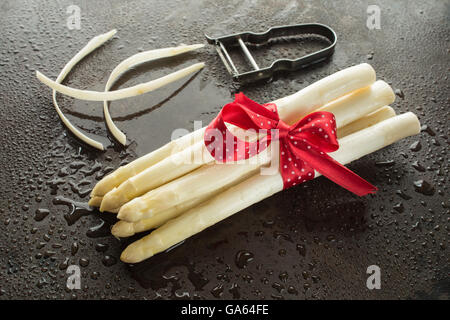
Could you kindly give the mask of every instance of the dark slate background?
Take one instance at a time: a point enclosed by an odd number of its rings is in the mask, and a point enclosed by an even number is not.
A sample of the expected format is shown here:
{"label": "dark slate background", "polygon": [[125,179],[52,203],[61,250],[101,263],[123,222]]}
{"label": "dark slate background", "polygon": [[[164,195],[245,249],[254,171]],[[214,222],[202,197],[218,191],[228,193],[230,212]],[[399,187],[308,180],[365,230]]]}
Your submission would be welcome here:
{"label": "dark slate background", "polygon": [[[448,1],[199,1],[3,1],[0,5],[0,127],[1,148],[0,159],[0,299],[140,298],[343,299],[433,298],[448,299],[449,290],[448,231],[448,126],[449,122],[448,67],[449,5]],[[376,69],[378,78],[389,82],[398,94],[393,106],[399,112],[413,111],[425,126],[422,133],[355,162],[349,167],[380,187],[376,195],[360,199],[323,178],[280,193],[249,208],[190,239],[175,249],[132,267],[117,261],[120,253],[130,240],[117,240],[108,233],[113,216],[89,210],[86,205],[90,188],[107,172],[166,143],[175,128],[193,129],[193,120],[210,121],[225,102],[237,91],[212,46],[181,57],[144,65],[124,75],[115,87],[125,87],[150,79],[199,61],[206,61],[206,68],[198,74],[152,93],[112,103],[111,109],[119,127],[127,133],[130,143],[123,149],[107,137],[102,118],[101,104],[59,97],[60,104],[74,124],[110,145],[105,153],[89,150],[67,133],[52,106],[50,90],[39,83],[33,73],[37,69],[54,78],[69,59],[90,39],[113,28],[119,29],[117,36],[85,59],[68,76],[66,83],[77,88],[102,90],[110,71],[122,60],[139,51],[188,43],[205,43],[203,34],[219,35],[250,30],[260,33],[270,26],[317,21],[332,26],[338,34],[338,44],[332,60],[295,73],[277,75],[269,82],[241,88],[248,96],[261,102],[267,102],[294,92],[323,77],[351,65],[367,61]],[[71,264],[82,265],[82,290],[66,290],[66,267]],[[370,291],[366,288],[367,266],[376,264],[381,268],[382,288]],[[368,4],[377,4],[381,10],[381,30],[369,30],[366,26]],[[81,30],[69,30],[66,25],[67,6],[77,4],[81,10]],[[279,45],[257,56],[262,65],[278,54],[289,54],[289,50]],[[414,181],[426,180],[431,196],[416,191]],[[313,49],[318,43],[305,41],[293,54],[301,54]]]}

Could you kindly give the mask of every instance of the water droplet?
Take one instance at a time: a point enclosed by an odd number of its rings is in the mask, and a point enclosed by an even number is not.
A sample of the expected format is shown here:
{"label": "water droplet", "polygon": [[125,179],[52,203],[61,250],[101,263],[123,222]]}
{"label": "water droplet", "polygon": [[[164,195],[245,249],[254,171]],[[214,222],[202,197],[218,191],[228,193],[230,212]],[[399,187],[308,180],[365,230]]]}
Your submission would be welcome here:
{"label": "water droplet", "polygon": [[106,252],[109,247],[109,245],[107,244],[97,243],[95,247],[96,251],[99,252]]}
{"label": "water droplet", "polygon": [[71,255],[73,256],[78,252],[79,248],[79,246],[77,242],[73,242],[71,246]]}
{"label": "water droplet", "polygon": [[79,265],[83,267],[87,267],[89,264],[89,259],[85,258],[80,258],[79,261]]}
{"label": "water droplet", "polygon": [[435,190],[433,185],[432,185],[428,182],[424,180],[418,180],[414,182],[414,186],[416,191],[422,194],[430,196],[434,194]]}
{"label": "water droplet", "polygon": [[41,221],[47,217],[49,215],[50,211],[48,209],[40,208],[35,211],[35,215],[34,220],[37,221]]}
{"label": "water droplet", "polygon": [[254,255],[250,252],[245,250],[242,250],[238,251],[235,257],[235,262],[238,268],[243,268],[247,267],[248,263],[253,260]]}
{"label": "water droplet", "polygon": [[416,170],[420,172],[425,172],[426,169],[417,161],[415,161],[412,163],[412,167]]}
{"label": "water droplet", "polygon": [[69,259],[67,256],[64,261],[63,261],[59,264],[59,268],[60,270],[64,270],[68,268],[69,260]]}
{"label": "water droplet", "polygon": [[104,266],[109,267],[117,263],[117,259],[115,257],[108,255],[107,255],[103,257],[102,261],[103,265],[106,265]]}
{"label": "water droplet", "polygon": [[218,284],[218,285],[214,287],[211,291],[211,293],[214,297],[219,298],[222,296],[223,292],[223,284]]}
{"label": "water droplet", "polygon": [[393,209],[399,213],[405,212],[404,211],[404,206],[402,202],[400,202],[396,204],[393,207]]}
{"label": "water droplet", "polygon": [[410,145],[409,149],[414,152],[420,151],[421,149],[421,145],[420,141],[416,141]]}
{"label": "water droplet", "polygon": [[404,94],[402,90],[400,89],[395,89],[394,92],[399,98],[404,99]]}

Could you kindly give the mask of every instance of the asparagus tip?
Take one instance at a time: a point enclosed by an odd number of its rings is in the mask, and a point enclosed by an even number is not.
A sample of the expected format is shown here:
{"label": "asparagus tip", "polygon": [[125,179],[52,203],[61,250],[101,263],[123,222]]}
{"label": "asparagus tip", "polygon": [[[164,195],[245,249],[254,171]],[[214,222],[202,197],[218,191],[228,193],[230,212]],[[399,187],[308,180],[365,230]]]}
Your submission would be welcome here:
{"label": "asparagus tip", "polygon": [[190,46],[192,47],[191,48],[197,49],[202,48],[206,45],[204,44],[194,44]]}
{"label": "asparagus tip", "polygon": [[125,205],[126,206],[122,206],[118,212],[117,217],[118,219],[123,220],[129,222],[135,222],[141,220],[142,216],[142,213],[130,209],[129,207]]}
{"label": "asparagus tip", "polygon": [[[110,192],[109,192],[103,196],[103,199],[101,204],[100,205],[100,209],[99,207],[100,212],[109,211],[107,210],[112,210],[114,206],[110,205],[111,199],[112,198]],[[115,187],[113,190],[110,191],[114,191]]]}
{"label": "asparagus tip", "polygon": [[94,207],[98,207],[98,197],[94,196],[92,198],[92,195],[89,201],[88,200],[88,205]]}
{"label": "asparagus tip", "polygon": [[141,251],[140,248],[140,241],[136,241],[128,246],[122,253],[120,257],[121,261],[122,261],[126,263],[137,263],[142,261],[154,255],[152,253],[148,253],[144,256]]}
{"label": "asparagus tip", "polygon": [[90,195],[91,198],[98,196],[102,196],[104,195],[100,195],[98,191],[100,182],[98,182],[94,187],[91,192]]}
{"label": "asparagus tip", "polygon": [[134,230],[134,226],[133,223],[131,223],[124,221],[119,221],[115,224],[114,224],[111,230],[112,235],[116,236],[117,237],[129,237],[135,234]]}
{"label": "asparagus tip", "polygon": [[36,71],[35,74],[36,72],[36,76],[40,81],[43,75],[41,74],[43,73],[40,73],[37,69]]}
{"label": "asparagus tip", "polygon": [[113,188],[112,190],[107,193],[103,196],[103,199],[100,205],[100,209],[99,209],[101,212],[113,210],[118,207],[117,203],[117,197],[115,194],[115,190],[116,192],[117,188]]}
{"label": "asparagus tip", "polygon": [[106,34],[110,35],[111,35],[111,36],[116,34],[117,33],[117,29],[113,29]]}
{"label": "asparagus tip", "polygon": [[116,179],[115,179],[117,175],[121,173],[121,171],[122,167],[119,167],[119,168],[103,177],[94,187],[91,192],[90,196],[91,198],[96,197],[103,197],[106,193],[110,191],[113,186],[117,184]]}

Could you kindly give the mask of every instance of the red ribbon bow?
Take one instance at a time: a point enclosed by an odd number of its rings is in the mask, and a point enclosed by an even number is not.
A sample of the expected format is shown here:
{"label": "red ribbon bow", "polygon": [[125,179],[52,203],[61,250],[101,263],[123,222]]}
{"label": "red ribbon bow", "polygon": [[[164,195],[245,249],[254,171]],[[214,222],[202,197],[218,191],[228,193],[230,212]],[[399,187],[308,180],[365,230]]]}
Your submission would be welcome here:
{"label": "red ribbon bow", "polygon": [[[204,142],[208,150],[215,159],[221,162],[236,161],[250,158],[262,151],[269,145],[272,140],[279,140],[280,146],[280,173],[283,179],[285,189],[295,185],[313,179],[315,170],[336,183],[359,196],[375,192],[377,188],[333,159],[327,153],[335,151],[339,148],[336,133],[336,123],[334,115],[329,112],[313,112],[291,126],[280,120],[275,104],[270,104],[261,105],[245,96],[242,92],[235,95],[235,101],[224,106],[216,118],[210,123],[205,132]],[[254,142],[249,142],[240,139],[233,135],[228,129],[224,122],[232,124],[245,130],[268,130],[265,137]],[[219,145],[213,142],[220,137]]]}

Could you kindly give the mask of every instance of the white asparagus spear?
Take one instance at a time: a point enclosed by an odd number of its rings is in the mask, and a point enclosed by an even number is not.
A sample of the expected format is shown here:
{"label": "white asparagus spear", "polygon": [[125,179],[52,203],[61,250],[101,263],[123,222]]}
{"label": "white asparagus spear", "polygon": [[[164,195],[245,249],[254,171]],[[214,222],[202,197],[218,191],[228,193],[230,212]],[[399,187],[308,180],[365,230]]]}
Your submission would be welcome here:
{"label": "white asparagus spear", "polygon": [[[130,57],[121,62],[115,67],[107,81],[105,88],[105,92],[108,92],[111,87],[120,75],[137,65],[140,64],[167,57],[171,57],[204,47],[204,44],[196,44],[192,45],[184,45],[176,47],[157,49],[141,52]],[[126,137],[124,133],[117,128],[109,112],[108,101],[104,100],[104,114],[107,126],[112,134],[122,145],[126,145]],[[175,77],[173,81],[177,80]]]}
{"label": "white asparagus spear", "polygon": [[176,150],[182,150],[182,146],[202,141],[205,127],[190,133],[175,140],[171,141],[158,149],[143,156],[131,162],[124,166],[122,166],[106,176],[96,184],[91,193],[91,197],[103,197],[108,192],[129,178],[134,176],[155,164],[170,156]]}
{"label": "white asparagus spear", "polygon": [[113,91],[103,92],[84,90],[73,88],[57,83],[44,75],[40,72],[36,71],[37,78],[44,84],[52,89],[64,94],[81,100],[96,101],[103,101],[105,100],[112,101],[132,97],[152,91],[200,70],[206,65],[202,62],[200,62],[174,72],[160,78],[143,83],[134,86]]}
{"label": "white asparagus spear", "polygon": [[395,116],[396,114],[393,108],[389,106],[385,106],[367,115],[362,117],[356,121],[354,121],[337,130],[337,137],[340,138],[361,130],[382,121]]}
{"label": "white asparagus spear", "polygon": [[[189,159],[195,154],[200,154],[204,145],[202,141],[193,146],[195,147],[183,150],[166,158],[127,180],[104,195],[99,209],[102,212],[121,207],[125,203],[134,198],[141,195],[150,190],[166,183],[200,167],[204,163],[197,161],[184,161],[183,159]],[[204,153],[205,155],[211,157],[210,161],[214,160],[211,155]],[[192,153],[193,149],[195,153]],[[180,165],[174,165],[178,163]]]}
{"label": "white asparagus spear", "polygon": [[367,114],[377,110],[383,106],[387,105],[395,101],[395,95],[391,87],[385,81],[378,80],[375,83],[368,87],[360,89],[347,95],[341,97],[325,105],[316,111],[327,111],[333,113],[336,118],[337,124],[338,127],[342,127],[358,119]]}
{"label": "white asparagus spear", "polygon": [[88,205],[91,206],[96,207],[100,206],[101,202],[103,198],[98,196],[95,196],[89,199],[91,200],[88,201]]}
{"label": "white asparagus spear", "polygon": [[246,174],[242,175],[236,180],[231,182],[223,187],[203,194],[198,197],[171,207],[164,211],[150,218],[140,220],[136,222],[129,222],[121,220],[114,225],[111,231],[112,234],[117,237],[126,237],[131,236],[137,233],[152,229],[160,226],[169,220],[178,216],[184,212],[215,196],[230,187],[245,180],[256,173],[255,171],[251,171]]}
{"label": "white asparagus spear", "polygon": [[[367,63],[363,63],[352,67],[347,68],[321,79],[292,95],[279,99],[273,102],[278,106],[278,112],[281,119],[288,124],[293,124],[301,118],[329,102],[334,100],[356,90],[367,87],[376,81],[376,74],[374,69]],[[301,114],[298,113],[301,109]]]}
{"label": "white asparagus spear", "polygon": [[175,205],[178,205],[196,198],[201,197],[206,194],[224,187],[226,185],[231,184],[250,172],[254,172],[259,169],[260,165],[268,163],[270,159],[265,152],[265,157],[257,164],[234,164],[226,165],[220,164],[210,165],[206,165],[190,173],[157,188],[140,197],[134,199],[126,203],[119,209],[118,218],[125,221],[134,222],[160,215],[164,211]]}
{"label": "white asparagus spear", "polygon": [[[91,200],[88,201],[88,205],[92,207],[99,207],[101,204],[101,202],[103,198],[104,197],[100,197],[96,196],[89,199]],[[114,209],[108,210],[108,212],[113,213],[118,213],[118,212],[120,208],[118,208]]]}
{"label": "white asparagus spear", "polygon": [[[340,71],[325,78],[313,84],[316,89],[312,89],[308,87],[289,96],[273,101],[285,111],[279,109],[280,118],[289,120],[295,109],[303,105],[311,106],[322,105],[332,100],[334,96],[342,95],[360,88],[368,86],[375,82],[376,76],[374,69],[368,64],[364,63]],[[174,147],[177,146],[182,150],[189,147],[202,140],[205,128],[202,128],[167,144],[143,157],[139,158],[123,167],[122,166],[99,181],[92,191],[91,196],[103,196],[109,191],[118,186],[127,179],[135,175],[165,158],[169,156],[172,152]],[[325,86],[332,90],[339,90],[329,97],[322,98],[322,95],[326,95]],[[305,91],[309,91],[309,94],[304,94]],[[322,99],[314,101],[315,98]]]}
{"label": "white asparagus spear", "polygon": [[[249,171],[254,170],[268,163],[271,159],[268,157],[259,159],[258,164],[237,165],[233,164],[225,165],[219,164],[203,167],[150,191],[142,196],[135,198],[121,206],[119,211],[118,218],[128,221],[137,221],[141,219],[149,218],[161,211],[166,210],[171,206],[199,197],[203,193],[209,192],[219,188]],[[324,111],[333,112],[336,118],[337,129],[345,125],[394,101],[395,97],[394,93],[390,86],[383,81],[377,81],[368,87],[355,91],[328,103],[318,110]],[[102,206],[105,201],[103,199]]]}
{"label": "white asparagus spear", "polygon": [[[143,219],[136,222],[130,222],[122,220],[119,221],[112,227],[111,232],[115,237],[128,237],[140,232],[146,231],[158,227],[168,221],[180,215],[184,212],[194,207],[219,193],[224,191],[228,188],[237,184],[245,180],[247,178],[243,178],[232,182],[231,185],[220,189],[214,192],[210,192],[198,198],[172,206],[160,213],[150,218]],[[388,107],[383,107],[375,112],[361,118],[338,130],[338,136],[343,137],[356,131],[349,130],[358,127],[358,131],[371,126],[395,115],[392,108]],[[347,128],[347,126],[352,126],[343,134],[339,133],[340,130]],[[195,172],[202,169],[203,167],[194,171]],[[387,109],[393,112],[386,112]]]}
{"label": "white asparagus spear", "polygon": [[167,221],[194,207],[200,203],[206,200],[206,199],[195,199],[172,207],[158,215],[152,218],[146,219],[141,220],[136,222],[129,222],[121,220],[114,224],[111,230],[112,235],[116,237],[128,237],[132,236],[137,233],[149,230],[158,227],[163,224]]}
{"label": "white asparagus spear", "polygon": [[[208,201],[167,222],[147,236],[129,245],[121,254],[121,260],[128,263],[137,263],[167,249],[176,244],[234,214],[282,190],[283,182],[279,174],[270,176],[257,174],[256,175],[229,189]],[[333,158],[341,163],[346,164],[370,153],[374,152],[403,138],[416,134],[420,132],[420,123],[413,113],[409,112],[383,121],[370,127],[342,138],[339,142],[340,146],[339,150],[331,154]]]}
{"label": "white asparagus spear", "polygon": [[[375,72],[371,66],[367,64],[363,64],[345,69],[318,81],[290,96],[280,99],[276,101],[280,118],[287,123],[293,123],[312,111],[325,104],[351,92],[371,85],[375,80]],[[192,146],[182,151],[177,155],[173,155],[148,168],[127,180],[117,187],[105,194],[100,207],[100,211],[106,211],[120,207],[125,203],[132,199],[145,193],[152,189],[179,177],[201,166],[214,160],[202,142],[198,142]],[[179,159],[187,159],[195,155],[202,155],[202,161],[197,161],[180,164]]]}
{"label": "white asparagus spear", "polygon": [[[114,29],[107,33],[97,36],[92,39],[66,64],[58,76],[55,82],[60,83],[64,80],[68,73],[72,70],[74,66],[86,56],[99,47],[114,36],[118,32]],[[60,118],[64,124],[74,135],[87,144],[95,148],[100,150],[104,150],[104,146],[99,142],[91,138],[86,135],[73,125],[63,113],[60,108],[57,102],[56,97],[56,92],[54,89],[52,92],[52,98],[54,106]]]}

